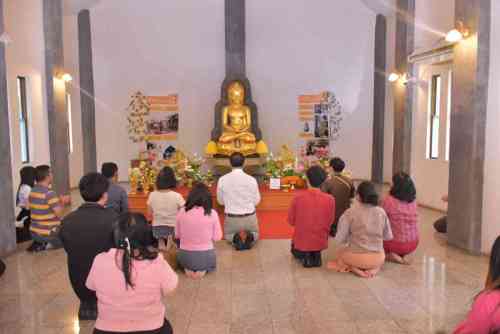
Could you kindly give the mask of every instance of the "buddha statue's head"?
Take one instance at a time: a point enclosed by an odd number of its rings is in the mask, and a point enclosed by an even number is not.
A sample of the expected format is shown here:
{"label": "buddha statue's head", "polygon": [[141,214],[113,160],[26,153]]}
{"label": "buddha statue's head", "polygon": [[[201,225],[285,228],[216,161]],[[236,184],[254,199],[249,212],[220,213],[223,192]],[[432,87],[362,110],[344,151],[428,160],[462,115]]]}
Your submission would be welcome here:
{"label": "buddha statue's head", "polygon": [[240,82],[236,81],[230,84],[228,88],[228,99],[230,104],[233,105],[244,105],[245,91],[243,86]]}

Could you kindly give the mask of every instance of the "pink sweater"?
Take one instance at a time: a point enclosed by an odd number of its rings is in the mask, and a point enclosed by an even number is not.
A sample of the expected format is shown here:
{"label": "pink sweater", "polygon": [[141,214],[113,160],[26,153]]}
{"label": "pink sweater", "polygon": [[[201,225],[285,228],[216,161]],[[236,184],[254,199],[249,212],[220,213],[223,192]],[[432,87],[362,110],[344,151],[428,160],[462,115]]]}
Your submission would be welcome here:
{"label": "pink sweater", "polygon": [[176,288],[178,281],[178,277],[160,253],[155,260],[134,261],[132,267],[132,281],[135,286],[126,288],[124,275],[117,265],[121,263],[121,252],[113,248],[107,252],[99,254],[94,261],[86,283],[89,289],[96,291],[98,302],[98,318],[95,325],[97,329],[104,331],[124,332],[137,331],[145,331],[157,329],[163,325],[165,317],[165,308],[161,298]]}
{"label": "pink sweater", "polygon": [[456,334],[487,334],[492,333],[496,330],[500,329],[500,291],[497,290],[493,291],[487,291],[480,294],[475,301],[469,314],[466,320],[460,324],[454,332]]}
{"label": "pink sweater", "polygon": [[204,209],[200,207],[196,207],[186,212],[184,208],[180,210],[177,216],[176,228],[175,230],[176,238],[180,239],[180,249],[190,251],[201,251],[210,250],[214,248],[213,242],[222,239],[222,230],[217,212],[214,209],[209,216],[204,214]]}

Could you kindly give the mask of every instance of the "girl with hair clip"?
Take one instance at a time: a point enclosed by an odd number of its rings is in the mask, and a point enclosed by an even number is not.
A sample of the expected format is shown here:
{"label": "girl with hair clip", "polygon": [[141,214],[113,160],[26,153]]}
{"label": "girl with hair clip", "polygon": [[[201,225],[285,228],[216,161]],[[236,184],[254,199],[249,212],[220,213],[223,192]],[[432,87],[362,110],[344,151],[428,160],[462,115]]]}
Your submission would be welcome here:
{"label": "girl with hair clip", "polygon": [[484,290],[475,298],[472,308],[467,317],[455,330],[453,334],[496,334],[500,333],[500,237],[497,238],[493,245],[491,252],[489,264],[489,271],[488,284]]}
{"label": "girl with hair clip", "polygon": [[[18,243],[26,241],[31,239],[30,227],[31,223],[30,215],[29,202],[29,197],[31,190],[35,184],[35,177],[36,169],[31,166],[24,166],[20,171],[20,183],[17,191],[16,198],[16,205],[20,210],[16,218],[16,222],[20,224],[16,228],[16,234]],[[34,246],[29,247],[33,248]]]}
{"label": "girl with hair clip", "polygon": [[362,182],[357,189],[357,203],[345,212],[340,219],[337,234],[335,239],[337,243],[341,247],[337,252],[337,259],[328,263],[328,268],[341,272],[351,272],[363,278],[370,278],[375,276],[380,270],[385,261],[385,254],[383,246],[384,240],[390,240],[393,238],[391,229],[388,218],[385,212],[379,205],[379,197],[372,182]]}
{"label": "girl with hair clip", "polygon": [[165,317],[165,308],[162,302],[162,298],[175,289],[178,283],[178,277],[161,255],[153,249],[154,240],[151,228],[143,214],[125,213],[120,216],[113,232],[115,247],[107,252],[99,254],[94,261],[86,283],[89,289],[96,291],[98,302],[98,317],[95,325],[94,334],[132,333],[139,334],[168,334],[173,333],[171,325]]}

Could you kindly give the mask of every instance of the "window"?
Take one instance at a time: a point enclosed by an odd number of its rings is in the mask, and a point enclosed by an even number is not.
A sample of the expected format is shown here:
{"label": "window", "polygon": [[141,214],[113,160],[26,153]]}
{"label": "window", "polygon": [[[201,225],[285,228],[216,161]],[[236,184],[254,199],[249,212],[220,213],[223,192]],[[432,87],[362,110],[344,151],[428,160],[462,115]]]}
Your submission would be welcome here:
{"label": "window", "polygon": [[28,163],[30,160],[29,137],[28,109],[27,104],[26,78],[18,76],[17,79],[18,96],[19,114],[20,140],[21,155],[21,159],[22,163]]}
{"label": "window", "polygon": [[69,149],[69,153],[73,153],[73,138],[72,119],[72,114],[71,95],[67,93],[66,97],[67,109],[68,125],[68,129]]}
{"label": "window", "polygon": [[428,159],[439,159],[439,140],[440,120],[441,98],[441,75],[434,75],[431,80],[430,105],[429,111],[430,111],[429,119],[428,144]]}

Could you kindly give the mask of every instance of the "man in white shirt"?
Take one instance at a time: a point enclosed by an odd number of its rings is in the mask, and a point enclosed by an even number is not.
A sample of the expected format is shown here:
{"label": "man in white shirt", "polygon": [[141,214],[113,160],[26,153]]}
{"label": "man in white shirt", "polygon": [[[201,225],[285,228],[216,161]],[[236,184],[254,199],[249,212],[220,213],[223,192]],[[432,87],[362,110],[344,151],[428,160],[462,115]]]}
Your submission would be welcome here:
{"label": "man in white shirt", "polygon": [[257,182],[255,178],[245,173],[243,169],[245,158],[241,153],[233,153],[230,158],[230,162],[233,170],[219,179],[217,187],[217,199],[220,204],[225,206],[224,236],[227,241],[232,242],[235,234],[243,231],[252,233],[255,241],[258,239],[259,233],[258,223],[256,213],[256,205],[260,202],[261,198]]}

